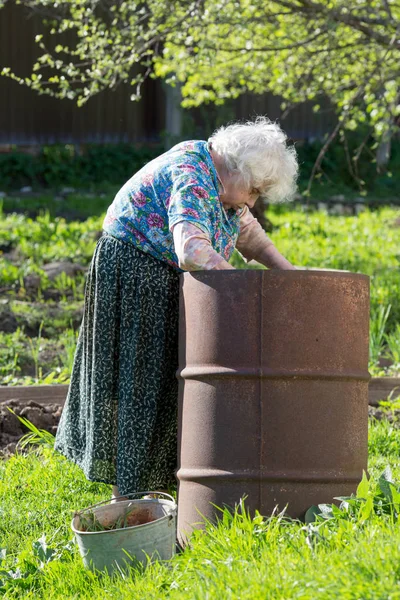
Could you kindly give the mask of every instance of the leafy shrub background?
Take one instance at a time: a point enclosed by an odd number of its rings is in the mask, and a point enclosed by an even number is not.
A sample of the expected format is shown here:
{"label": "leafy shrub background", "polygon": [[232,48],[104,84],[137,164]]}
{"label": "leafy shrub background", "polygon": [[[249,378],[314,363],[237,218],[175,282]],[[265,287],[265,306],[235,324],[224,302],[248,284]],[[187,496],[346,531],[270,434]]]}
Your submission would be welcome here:
{"label": "leafy shrub background", "polygon": [[61,145],[43,146],[38,155],[24,154],[16,149],[8,154],[0,155],[0,187],[8,190],[30,185],[35,188],[57,188],[61,186],[71,186],[83,188],[105,182],[109,183],[122,184],[128,177],[162,152],[162,147],[136,147],[130,144],[120,144],[118,145],[88,145],[80,153],[74,145]]}
{"label": "leafy shrub background", "polygon": [[[110,144],[108,145],[89,145],[82,147],[71,145],[59,145],[43,146],[37,155],[26,154],[21,152],[16,148],[10,153],[0,155],[0,189],[5,190],[19,189],[23,186],[31,186],[36,189],[55,189],[65,186],[86,189],[108,184],[121,185],[145,164],[164,151],[163,144],[156,145]],[[354,171],[354,163],[349,159],[362,141],[362,132],[356,132],[347,140],[349,155],[347,154],[344,145],[338,141],[330,146],[325,155],[322,165],[322,172],[318,174],[312,189],[312,196],[322,196],[341,193],[350,199],[366,193],[376,200],[390,199],[391,203],[400,203],[400,140],[393,141],[391,160],[385,173],[377,173],[374,162],[375,148],[373,142],[366,146],[358,162],[358,175],[362,185],[357,184],[349,169],[349,161]],[[312,143],[300,142],[296,143],[300,166],[299,190],[305,191],[314,164],[322,147],[321,140]]]}

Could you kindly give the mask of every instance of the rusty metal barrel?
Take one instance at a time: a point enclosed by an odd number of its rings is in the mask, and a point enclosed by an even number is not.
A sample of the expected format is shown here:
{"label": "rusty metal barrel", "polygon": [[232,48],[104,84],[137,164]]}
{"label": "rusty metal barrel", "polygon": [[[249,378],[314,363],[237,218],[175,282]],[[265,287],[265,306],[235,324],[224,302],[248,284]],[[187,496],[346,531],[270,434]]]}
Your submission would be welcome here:
{"label": "rusty metal barrel", "polygon": [[369,281],[367,276],[346,272],[304,271],[228,270],[192,272],[181,276],[180,313],[178,463],[178,530],[180,539],[202,523],[201,515],[213,521],[220,513],[213,505],[234,507],[243,496],[247,496],[245,503],[252,513],[257,509],[264,515],[271,515],[276,505],[282,510],[287,504],[287,515],[301,519],[312,504],[332,502],[334,497],[354,493],[367,465],[368,408]]}

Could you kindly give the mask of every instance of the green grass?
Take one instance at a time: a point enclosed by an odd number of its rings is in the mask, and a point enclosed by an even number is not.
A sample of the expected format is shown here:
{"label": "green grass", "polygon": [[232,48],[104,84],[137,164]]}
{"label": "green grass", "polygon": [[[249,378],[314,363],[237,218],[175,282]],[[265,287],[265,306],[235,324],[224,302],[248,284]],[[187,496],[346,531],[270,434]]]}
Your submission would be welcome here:
{"label": "green grass", "polygon": [[103,186],[104,192],[75,192],[68,195],[68,199],[59,196],[57,190],[52,193],[48,193],[39,192],[34,195],[26,196],[21,194],[17,195],[7,196],[2,200],[2,205],[4,213],[8,214],[15,213],[26,214],[32,217],[42,212],[47,212],[53,217],[58,217],[65,218],[69,220],[85,220],[94,216],[99,216],[107,210],[120,186]]}
{"label": "green grass", "polygon": [[[366,516],[364,500],[359,500],[360,508],[353,513],[344,511],[328,519],[321,518],[309,525],[277,516],[270,518],[250,517],[239,510],[231,517],[226,510],[218,527],[209,526],[205,534],[200,532],[192,538],[190,547],[167,564],[154,564],[145,569],[132,570],[125,578],[103,576],[85,571],[76,547],[71,542],[70,522],[72,512],[109,497],[109,486],[87,482],[80,469],[45,446],[25,456],[18,454],[0,464],[0,547],[4,556],[2,567],[10,576],[0,573],[4,598],[49,599],[61,598],[74,599],[140,599],[144,598],[199,599],[308,599],[400,599],[400,529],[395,513],[379,514],[377,509]],[[400,430],[384,421],[371,420],[369,438],[369,489],[362,497],[376,497],[377,478],[386,466],[391,465],[395,482],[400,482]]]}
{"label": "green grass", "polygon": [[15,332],[11,333],[0,332],[0,377],[3,385],[25,385],[59,383],[67,383],[72,371],[73,361],[77,339],[77,331],[71,328],[64,330],[58,334],[56,339],[41,337],[42,330],[40,327],[38,337],[28,337],[19,327]]}

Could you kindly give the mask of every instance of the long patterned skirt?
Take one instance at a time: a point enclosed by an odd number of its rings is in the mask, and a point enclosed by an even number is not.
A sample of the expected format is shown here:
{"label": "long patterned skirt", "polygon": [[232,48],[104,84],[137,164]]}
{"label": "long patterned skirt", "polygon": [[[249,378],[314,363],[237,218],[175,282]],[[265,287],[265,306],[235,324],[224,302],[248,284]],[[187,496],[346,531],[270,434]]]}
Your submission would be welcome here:
{"label": "long patterned skirt", "polygon": [[165,488],[175,481],[174,473],[177,466],[177,408],[178,384],[175,373],[178,367],[178,329],[179,273],[164,263],[137,249],[132,245],[105,234],[98,241],[88,274],[85,291],[84,317],[80,329],[69,391],[57,433],[56,449],[81,467],[89,480],[117,485],[121,494],[156,489]]}

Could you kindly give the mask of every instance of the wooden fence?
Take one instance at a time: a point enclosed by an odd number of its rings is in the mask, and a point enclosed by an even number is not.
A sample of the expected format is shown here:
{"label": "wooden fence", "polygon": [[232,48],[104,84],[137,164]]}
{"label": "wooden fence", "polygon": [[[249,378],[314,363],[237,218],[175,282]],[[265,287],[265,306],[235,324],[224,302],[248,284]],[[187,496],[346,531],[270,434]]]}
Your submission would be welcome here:
{"label": "wooden fence", "polygon": [[[148,80],[143,87],[143,96],[141,102],[130,102],[132,88],[128,85],[120,85],[115,91],[107,90],[90,99],[85,106],[78,108],[72,101],[56,99],[41,95],[7,78],[0,76],[0,145],[7,151],[7,145],[15,144],[21,146],[61,143],[81,144],[92,143],[147,142],[159,140],[162,132],[168,130],[168,117],[166,121],[166,96],[165,87],[159,80]],[[43,32],[40,19],[32,15],[23,7],[10,0],[0,11],[0,68],[9,66],[19,75],[27,77],[38,54],[38,48],[34,41],[35,35]],[[281,122],[283,127],[292,138],[297,140],[320,137],[334,126],[334,117],[328,106],[323,114],[314,115],[310,102],[299,105]],[[234,118],[241,119],[249,118],[257,114],[265,114],[274,119],[281,119],[280,99],[268,93],[258,96],[247,94],[230,103]],[[185,111],[193,125],[197,136],[207,135],[216,108],[211,107]],[[65,36],[65,44],[72,40]]]}

